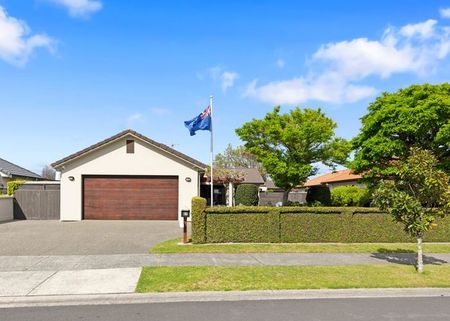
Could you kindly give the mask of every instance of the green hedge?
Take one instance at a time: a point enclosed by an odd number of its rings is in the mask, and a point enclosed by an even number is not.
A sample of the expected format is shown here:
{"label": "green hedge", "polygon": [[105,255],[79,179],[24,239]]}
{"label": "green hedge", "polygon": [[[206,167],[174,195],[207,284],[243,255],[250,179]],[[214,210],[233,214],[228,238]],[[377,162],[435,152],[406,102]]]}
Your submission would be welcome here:
{"label": "green hedge", "polygon": [[193,243],[206,243],[206,214],[205,210],[207,202],[206,199],[199,197],[194,197],[192,200],[192,227],[191,231],[192,235],[191,237]]}
{"label": "green hedge", "polygon": [[[393,222],[391,216],[375,208],[347,207],[248,207],[244,206],[234,207],[222,207],[206,208],[206,202],[200,198],[195,198],[197,203],[202,200],[195,212],[193,205],[193,243],[200,243],[256,242],[271,243],[284,242],[288,243],[305,242],[359,243],[382,242],[390,243],[395,242],[410,242],[415,241],[404,232],[401,225]],[[426,234],[425,241],[432,242],[450,242],[450,215],[437,221],[437,227]],[[202,213],[194,213],[203,208]]]}

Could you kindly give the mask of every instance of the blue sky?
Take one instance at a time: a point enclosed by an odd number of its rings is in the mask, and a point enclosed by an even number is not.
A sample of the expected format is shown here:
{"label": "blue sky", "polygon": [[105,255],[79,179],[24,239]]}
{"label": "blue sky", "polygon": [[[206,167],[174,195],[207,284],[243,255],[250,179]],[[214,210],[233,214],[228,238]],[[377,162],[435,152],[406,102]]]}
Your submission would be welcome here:
{"label": "blue sky", "polygon": [[215,150],[220,153],[228,143],[240,144],[233,130],[248,120],[261,117],[279,103],[285,112],[294,106],[320,107],[338,123],[337,134],[349,139],[356,134],[360,126],[359,118],[366,112],[367,105],[382,91],[391,91],[416,83],[449,81],[450,70],[450,1],[171,1],[67,0],[0,0],[0,105],[1,133],[0,156],[39,173],[43,166],[127,128],[131,128],[205,162],[209,160],[209,134],[203,131],[191,137],[182,122],[198,114],[207,106],[209,95],[214,94]]}

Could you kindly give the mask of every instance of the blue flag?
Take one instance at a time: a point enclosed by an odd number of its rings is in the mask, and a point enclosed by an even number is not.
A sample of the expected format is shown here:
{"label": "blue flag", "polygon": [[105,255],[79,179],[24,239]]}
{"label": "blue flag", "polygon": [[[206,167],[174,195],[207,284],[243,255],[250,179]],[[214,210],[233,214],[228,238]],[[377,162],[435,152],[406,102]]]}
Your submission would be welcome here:
{"label": "blue flag", "polygon": [[196,131],[199,130],[207,130],[211,131],[211,110],[209,105],[202,113],[195,117],[191,120],[187,121],[184,122],[186,128],[188,128],[191,136],[195,135]]}

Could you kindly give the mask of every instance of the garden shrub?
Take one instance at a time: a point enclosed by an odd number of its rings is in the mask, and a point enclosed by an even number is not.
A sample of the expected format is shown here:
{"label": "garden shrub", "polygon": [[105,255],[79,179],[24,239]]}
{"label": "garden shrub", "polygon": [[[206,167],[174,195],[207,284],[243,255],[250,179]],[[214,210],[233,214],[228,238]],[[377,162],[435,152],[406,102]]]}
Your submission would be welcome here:
{"label": "garden shrub", "polygon": [[20,185],[24,184],[26,182],[23,180],[14,180],[7,183],[7,195],[11,195],[10,196],[14,195],[14,192],[18,189]]}
{"label": "garden shrub", "polygon": [[367,188],[363,187],[353,186],[341,186],[331,189],[331,201],[333,206],[368,206],[370,203],[370,194]]}
{"label": "garden shrub", "polygon": [[315,186],[309,187],[307,193],[306,198],[306,202],[310,205],[316,205],[314,206],[321,205],[330,205],[331,203],[331,196],[329,188],[325,185],[317,185],[319,186]]}
{"label": "garden shrub", "polygon": [[257,186],[253,184],[241,184],[237,186],[236,191],[235,198],[235,202],[237,205],[254,206],[258,205],[258,186]]}

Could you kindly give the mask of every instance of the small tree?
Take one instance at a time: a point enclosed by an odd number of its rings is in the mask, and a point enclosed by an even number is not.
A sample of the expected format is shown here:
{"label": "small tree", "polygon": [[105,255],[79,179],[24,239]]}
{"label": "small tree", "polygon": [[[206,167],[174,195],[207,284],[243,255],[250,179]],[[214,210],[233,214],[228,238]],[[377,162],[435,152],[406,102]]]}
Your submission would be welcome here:
{"label": "small tree", "polygon": [[417,239],[418,248],[417,263],[417,271],[423,273],[423,259],[422,242],[425,233],[435,225],[435,221],[438,216],[442,216],[450,210],[450,199],[449,178],[446,173],[436,168],[438,164],[438,160],[430,151],[422,150],[418,148],[411,148],[410,155],[405,161],[399,162],[395,165],[396,173],[392,180],[386,181],[382,181],[374,194],[374,202],[383,210],[385,210],[392,214],[394,221],[402,223],[405,231]]}
{"label": "small tree", "polygon": [[42,170],[41,174],[42,178],[49,180],[55,180],[56,176],[56,171],[51,166],[47,165],[45,165]]}
{"label": "small tree", "polygon": [[266,173],[261,163],[257,161],[256,157],[247,150],[244,146],[240,146],[234,147],[229,143],[223,153],[219,153],[215,156],[214,165],[215,167],[224,168],[256,168],[265,179]]}

